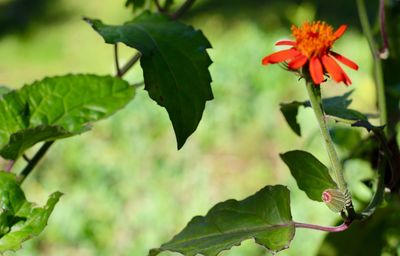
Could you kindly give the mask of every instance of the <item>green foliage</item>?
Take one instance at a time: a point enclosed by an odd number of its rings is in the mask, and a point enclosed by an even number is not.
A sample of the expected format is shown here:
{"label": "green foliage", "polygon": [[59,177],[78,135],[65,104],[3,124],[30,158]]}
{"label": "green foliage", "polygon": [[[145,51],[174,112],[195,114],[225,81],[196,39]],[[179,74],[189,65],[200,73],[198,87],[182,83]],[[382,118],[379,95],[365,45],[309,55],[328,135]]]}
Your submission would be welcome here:
{"label": "green foliage", "polygon": [[134,97],[134,88],[124,81],[120,79],[107,76],[83,75],[67,75],[57,77],[47,78],[6,94],[0,100],[0,155],[5,158],[16,159],[27,149],[39,142],[63,138],[79,134],[89,129],[91,123],[109,116],[126,105]]}
{"label": "green foliage", "polygon": [[165,16],[145,12],[134,20],[119,26],[104,25],[100,20],[88,20],[96,31],[103,37],[106,43],[115,44],[121,42],[140,51],[142,55],[140,61],[144,74],[145,89],[149,92],[149,96],[161,106],[166,108],[174,128],[178,145],[178,149],[182,147],[187,139],[196,129],[202,117],[206,102],[214,98],[210,86],[211,78],[208,68],[211,62],[206,49],[212,47],[201,31],[196,30],[191,27],[175,21],[171,21]]}
{"label": "green foliage", "polygon": [[198,254],[202,254],[208,256],[214,256],[224,250],[230,249],[232,246],[239,245],[243,241],[252,238],[259,244],[274,252],[286,249],[293,238],[295,231],[290,210],[290,193],[288,189],[280,184],[276,186],[268,186],[259,191],[255,194],[241,201],[230,200],[217,204],[208,212],[206,216],[198,216],[193,218],[183,230],[170,241],[164,244],[158,249],[153,249],[149,255],[154,256],[163,251],[172,251],[181,253],[187,256],[194,256]]}
{"label": "green foliage", "polygon": [[[326,98],[322,100],[322,104],[326,115],[340,118],[346,120],[355,121],[352,123],[356,123],[358,121],[367,121],[367,117],[363,114],[356,110],[348,108],[352,101],[348,98],[352,94],[352,90],[340,96],[337,96]],[[299,101],[294,101],[290,103],[282,103],[280,108],[283,115],[284,115],[285,119],[290,127],[297,135],[301,136],[301,129],[297,121],[297,116],[299,107],[311,107],[310,101],[297,102]]]}
{"label": "green foliage", "polygon": [[45,206],[41,208],[27,201],[23,192],[17,182],[14,174],[4,172],[0,172],[0,203],[1,207],[0,211],[0,253],[11,250],[16,250],[20,248],[22,242],[40,234],[47,224],[48,219],[60,197],[62,194],[58,192],[53,193],[49,198]]}
{"label": "green foliage", "polygon": [[290,151],[280,155],[282,159],[286,164],[289,168],[292,175],[295,179],[300,189],[304,191],[310,199],[317,201],[322,201],[322,193],[327,189],[335,189],[337,186],[329,174],[329,169],[311,154],[304,151],[296,150],[294,151]]}

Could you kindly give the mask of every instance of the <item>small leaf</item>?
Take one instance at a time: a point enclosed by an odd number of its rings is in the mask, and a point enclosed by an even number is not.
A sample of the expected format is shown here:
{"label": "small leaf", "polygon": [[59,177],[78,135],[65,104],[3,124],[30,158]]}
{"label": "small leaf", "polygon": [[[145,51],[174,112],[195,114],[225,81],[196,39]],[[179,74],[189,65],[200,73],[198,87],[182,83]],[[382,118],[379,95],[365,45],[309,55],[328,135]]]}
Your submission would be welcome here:
{"label": "small leaf", "polygon": [[27,201],[23,192],[17,183],[15,175],[4,172],[0,172],[0,202],[1,206],[0,221],[0,253],[12,250],[14,251],[20,248],[23,242],[41,233],[47,224],[48,219],[60,197],[62,194],[59,192],[53,193],[49,198],[45,206],[41,208],[39,207],[34,207],[34,204]]}
{"label": "small leaf", "polygon": [[281,103],[280,105],[280,109],[291,129],[299,136],[301,136],[301,129],[299,124],[297,121],[298,108],[304,105],[304,103],[295,101],[294,102],[288,103]]}
{"label": "small leaf", "polygon": [[63,138],[71,136],[87,131],[90,126],[91,122],[98,121],[111,115],[126,105],[134,97],[134,88],[121,79],[108,76],[82,75],[68,75],[56,77],[47,78],[26,86],[19,90],[12,91],[0,97],[0,156],[9,159],[16,159],[27,149],[38,142]]}
{"label": "small leaf", "polygon": [[206,216],[200,216],[194,217],[184,229],[170,241],[159,248],[151,250],[149,254],[151,256],[157,255],[163,251],[171,251],[178,252],[187,256],[193,256],[199,254],[207,256],[214,256],[222,251],[238,245],[243,241],[252,238],[259,244],[264,246],[270,250],[276,252],[287,248],[295,233],[295,229],[290,210],[290,193],[288,189],[280,184],[275,186],[268,186],[262,189],[255,194],[241,201],[230,200],[217,204],[208,212]]}
{"label": "small leaf", "polygon": [[146,1],[147,0],[127,0],[125,4],[126,8],[127,7],[131,5],[132,5],[132,7],[136,9],[137,8],[142,8],[144,5]]}
{"label": "small leaf", "polygon": [[184,24],[171,20],[161,15],[151,14],[146,12],[132,21],[119,26],[104,25],[101,21],[86,19],[104,39],[106,43],[115,44],[121,42],[140,51],[142,55],[140,61],[144,74],[145,88],[148,92],[150,97],[161,106],[166,108],[173,126],[177,138],[178,149],[182,147],[187,139],[196,129],[202,117],[206,101],[212,100],[213,96],[210,84],[211,78],[208,68],[212,62],[207,53],[206,49],[212,47],[202,32]]}
{"label": "small leaf", "polygon": [[310,199],[322,202],[322,196],[323,192],[327,189],[335,189],[337,186],[329,174],[329,169],[311,154],[304,151],[296,150],[294,151],[290,151],[279,155],[289,168],[292,175],[295,179],[300,189],[304,191]]}

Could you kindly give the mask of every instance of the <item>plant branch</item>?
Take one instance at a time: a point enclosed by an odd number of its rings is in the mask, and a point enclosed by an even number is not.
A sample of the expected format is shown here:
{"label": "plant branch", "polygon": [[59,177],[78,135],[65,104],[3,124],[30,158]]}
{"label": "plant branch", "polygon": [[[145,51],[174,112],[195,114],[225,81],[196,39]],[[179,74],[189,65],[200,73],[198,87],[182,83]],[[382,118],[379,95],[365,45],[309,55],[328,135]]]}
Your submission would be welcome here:
{"label": "plant branch", "polygon": [[134,56],[132,56],[130,60],[121,68],[120,69],[120,75],[117,77],[121,77],[125,75],[130,69],[131,68],[135,65],[140,58],[141,57],[141,53],[137,52]]}
{"label": "plant branch", "polygon": [[154,0],[155,3],[157,8],[160,13],[165,13],[166,11],[167,10],[163,7],[161,5],[159,1],[160,0]]}
{"label": "plant branch", "polygon": [[45,154],[50,147],[51,147],[54,142],[55,141],[48,141],[50,142],[45,142],[41,147],[36,153],[32,159],[28,162],[27,166],[23,169],[18,178],[20,184],[24,183],[23,182],[26,178],[36,166],[41,159]]}
{"label": "plant branch", "polygon": [[22,156],[25,161],[28,162],[30,161],[29,157],[25,154],[22,155]]}
{"label": "plant branch", "polygon": [[119,64],[118,49],[118,45],[116,44],[114,44],[114,57],[115,61],[116,75],[118,77],[122,77],[121,72],[120,66]]}
{"label": "plant branch", "polygon": [[312,224],[308,224],[304,223],[294,222],[295,226],[295,228],[303,228],[316,230],[330,232],[341,232],[347,229],[350,225],[350,223],[344,222],[344,223],[340,225],[335,227],[325,226],[321,226]]}
{"label": "plant branch", "polygon": [[363,31],[368,41],[373,58],[374,64],[374,74],[378,99],[378,104],[380,115],[380,124],[384,126],[387,122],[386,101],[384,83],[382,67],[382,63],[374,41],[370,25],[367,14],[364,0],[357,0],[357,7],[362,28]]}
{"label": "plant branch", "polygon": [[179,18],[185,14],[190,8],[193,4],[194,4],[195,0],[186,0],[177,11],[170,15],[171,19],[174,20],[175,20]]}

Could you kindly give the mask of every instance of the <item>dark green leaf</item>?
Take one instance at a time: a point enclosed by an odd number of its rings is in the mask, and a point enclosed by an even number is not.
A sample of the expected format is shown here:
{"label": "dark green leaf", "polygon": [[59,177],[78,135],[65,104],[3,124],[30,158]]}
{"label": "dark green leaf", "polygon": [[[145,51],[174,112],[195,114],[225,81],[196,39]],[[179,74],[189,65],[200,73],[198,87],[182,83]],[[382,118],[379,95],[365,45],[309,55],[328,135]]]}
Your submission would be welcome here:
{"label": "dark green leaf", "polygon": [[280,155],[282,159],[290,169],[292,175],[295,179],[300,189],[304,191],[310,199],[317,201],[322,201],[322,193],[327,189],[335,189],[337,186],[329,174],[329,169],[311,154],[304,151],[296,150],[294,151],[290,151]]}
{"label": "dark green leaf", "polygon": [[[324,110],[327,115],[333,116],[348,120],[367,120],[366,116],[363,114],[355,110],[351,109],[348,108],[352,101],[349,98],[353,91],[349,91],[343,95],[327,98],[322,100]],[[309,102],[307,105],[310,106]]]}
{"label": "dark green leaf", "polygon": [[230,200],[217,204],[208,212],[206,216],[198,216],[193,218],[183,230],[170,241],[159,248],[151,250],[149,255],[154,256],[163,251],[172,251],[181,253],[187,256],[192,256],[199,254],[210,256],[214,256],[222,251],[238,245],[243,241],[249,239],[254,238],[257,243],[264,246],[272,251],[279,251],[287,248],[295,233],[295,229],[290,210],[290,193],[288,189],[280,184],[276,186],[268,186],[259,191],[255,194],[241,201]]}
{"label": "dark green leaf", "polygon": [[362,139],[360,131],[356,129],[352,129],[347,127],[341,127],[337,126],[330,129],[330,133],[335,144],[336,144],[349,151],[353,150],[357,147],[358,147],[361,140]]}
{"label": "dark green leaf", "polygon": [[298,108],[304,105],[304,103],[295,101],[294,102],[288,103],[281,103],[280,105],[280,109],[291,129],[299,136],[301,136],[301,129],[299,124],[297,121]]}
{"label": "dark green leaf", "polygon": [[145,13],[132,21],[119,26],[104,25],[101,21],[86,19],[101,36],[105,39],[106,43],[115,44],[121,42],[140,51],[142,55],[140,61],[144,74],[145,88],[149,93],[150,97],[167,110],[173,125],[177,140],[178,148],[181,148],[187,139],[196,129],[204,111],[206,101],[213,99],[211,87],[211,77],[207,67],[212,63],[206,51],[211,45],[201,31],[196,30],[191,27],[175,21],[171,21],[162,15]]}
{"label": "dark green leaf", "polygon": [[0,155],[9,159],[16,159],[28,148],[40,141],[52,140],[66,137],[81,133],[87,130],[92,122],[105,118],[109,116],[126,105],[134,97],[134,88],[124,81],[120,79],[109,76],[81,75],[67,75],[58,77],[47,78],[4,95],[0,100]]}
{"label": "dark green leaf", "polygon": [[45,206],[41,208],[27,201],[23,192],[17,183],[15,175],[4,172],[0,172],[0,203],[1,207],[0,212],[0,253],[11,250],[16,250],[20,248],[22,243],[23,242],[41,233],[47,224],[48,219],[60,197],[62,194],[58,192],[51,194]]}
{"label": "dark green leaf", "polygon": [[146,1],[147,0],[127,0],[125,4],[126,8],[127,7],[131,5],[133,8],[137,9],[135,8],[139,8],[143,7]]}

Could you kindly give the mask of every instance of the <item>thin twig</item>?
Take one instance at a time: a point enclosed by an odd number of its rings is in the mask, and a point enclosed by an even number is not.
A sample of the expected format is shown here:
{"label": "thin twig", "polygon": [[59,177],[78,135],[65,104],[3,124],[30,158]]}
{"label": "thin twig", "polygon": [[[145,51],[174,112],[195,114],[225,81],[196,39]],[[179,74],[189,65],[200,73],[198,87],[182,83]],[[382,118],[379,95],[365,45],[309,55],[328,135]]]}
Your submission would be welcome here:
{"label": "thin twig", "polygon": [[30,158],[25,154],[22,155],[23,159],[27,162],[30,162]]}
{"label": "thin twig", "polygon": [[19,183],[22,183],[25,179],[31,172],[36,166],[41,159],[54,142],[55,141],[48,141],[50,142],[45,142],[41,147],[36,153],[33,158],[32,158],[24,169],[23,169],[18,178],[19,179]]}
{"label": "thin twig", "polygon": [[178,19],[179,18],[185,14],[190,8],[193,4],[194,4],[195,0],[186,0],[186,2],[182,4],[180,8],[177,11],[170,15],[171,19],[174,20]]}
{"label": "thin twig", "polygon": [[341,232],[347,229],[350,225],[350,223],[346,223],[346,222],[338,226],[334,227],[326,226],[322,226],[311,224],[302,223],[294,222],[295,226],[295,228],[303,228],[316,230],[330,232]]}
{"label": "thin twig", "polygon": [[124,76],[130,69],[131,68],[135,65],[140,58],[141,57],[141,53],[138,52],[121,68],[120,69],[120,77]]}
{"label": "thin twig", "polygon": [[118,45],[116,44],[114,44],[114,57],[115,61],[116,75],[117,77],[121,77],[122,75],[121,76],[121,71],[119,63],[118,50]]}
{"label": "thin twig", "polygon": [[157,8],[160,13],[165,13],[166,11],[166,10],[164,7],[163,8],[159,2],[159,0],[154,0],[155,3]]}

